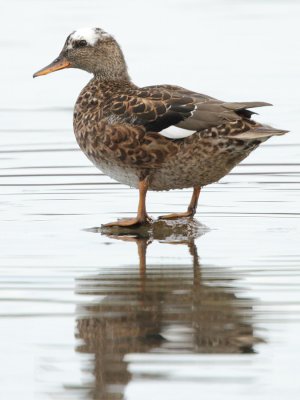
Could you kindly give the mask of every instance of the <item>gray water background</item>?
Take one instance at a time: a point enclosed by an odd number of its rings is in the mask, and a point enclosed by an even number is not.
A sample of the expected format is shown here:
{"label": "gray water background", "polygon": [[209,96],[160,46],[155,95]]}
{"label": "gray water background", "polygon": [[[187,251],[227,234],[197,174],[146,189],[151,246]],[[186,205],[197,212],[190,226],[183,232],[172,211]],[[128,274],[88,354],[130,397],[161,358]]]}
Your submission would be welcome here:
{"label": "gray water background", "polygon": [[[11,0],[0,2],[1,89],[0,104],[0,235],[0,286],[0,391],[2,399],[127,399],[132,400],[233,399],[298,399],[300,392],[298,373],[300,324],[299,176],[300,172],[299,105],[300,75],[299,71],[300,5],[299,1],[194,1],[97,1]],[[196,218],[201,224],[192,238],[184,230],[174,237],[171,233],[153,234],[139,242],[101,235],[95,227],[121,216],[134,216],[138,192],[115,182],[95,169],[78,149],[72,131],[72,108],[79,92],[90,77],[82,71],[67,70],[32,81],[32,74],[55,58],[69,33],[81,26],[99,26],[114,34],[122,46],[135,84],[173,83],[229,101],[258,100],[272,102],[274,107],[261,109],[258,119],[292,131],[287,136],[272,139],[258,149],[222,181],[203,189]],[[149,193],[148,212],[154,217],[164,213],[184,210],[189,200],[190,190],[162,193]],[[147,248],[146,273],[143,257],[147,239],[153,242]]]}

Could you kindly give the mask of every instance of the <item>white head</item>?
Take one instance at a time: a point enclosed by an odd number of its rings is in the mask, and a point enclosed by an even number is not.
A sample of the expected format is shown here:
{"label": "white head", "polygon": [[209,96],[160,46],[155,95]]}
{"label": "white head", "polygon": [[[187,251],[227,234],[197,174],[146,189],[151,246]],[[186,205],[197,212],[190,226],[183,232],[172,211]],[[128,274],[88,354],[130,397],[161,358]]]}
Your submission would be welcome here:
{"label": "white head", "polygon": [[93,28],[87,27],[85,28],[81,28],[76,30],[69,35],[67,39],[66,44],[67,49],[71,49],[75,47],[80,43],[82,43],[82,45],[88,45],[93,46],[99,41],[97,40],[101,40],[112,37],[112,36],[100,28]]}

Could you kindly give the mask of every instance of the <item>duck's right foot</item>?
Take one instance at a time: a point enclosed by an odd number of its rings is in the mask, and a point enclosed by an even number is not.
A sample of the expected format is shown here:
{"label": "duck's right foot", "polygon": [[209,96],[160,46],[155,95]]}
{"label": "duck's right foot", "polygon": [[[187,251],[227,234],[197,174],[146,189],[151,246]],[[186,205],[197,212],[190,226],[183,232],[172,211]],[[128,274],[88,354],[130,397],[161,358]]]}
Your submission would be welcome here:
{"label": "duck's right foot", "polygon": [[128,218],[122,219],[108,223],[103,225],[105,227],[135,227],[148,224],[152,222],[152,220],[148,215],[143,218],[138,217],[134,218]]}
{"label": "duck's right foot", "polygon": [[194,212],[192,210],[188,210],[188,211],[180,213],[173,213],[159,216],[158,219],[169,220],[171,220],[183,218],[192,217],[194,216]]}

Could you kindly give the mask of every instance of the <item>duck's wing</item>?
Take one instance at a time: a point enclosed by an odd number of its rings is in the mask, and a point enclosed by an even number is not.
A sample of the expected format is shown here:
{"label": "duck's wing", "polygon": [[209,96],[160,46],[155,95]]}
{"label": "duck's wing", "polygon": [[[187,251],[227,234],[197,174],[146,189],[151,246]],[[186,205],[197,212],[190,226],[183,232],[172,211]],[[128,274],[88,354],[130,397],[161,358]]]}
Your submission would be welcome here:
{"label": "duck's wing", "polygon": [[148,132],[159,132],[163,134],[167,128],[174,126],[183,130],[188,133],[183,133],[181,137],[209,128],[219,126],[228,122],[238,121],[245,118],[249,119],[254,112],[247,110],[250,108],[272,105],[264,102],[224,102],[202,94],[190,91],[181,87],[168,85],[160,85],[158,86],[150,86],[142,88],[130,88],[126,93],[114,94],[105,105],[104,110],[104,115],[112,122],[121,122],[133,125],[143,126]]}

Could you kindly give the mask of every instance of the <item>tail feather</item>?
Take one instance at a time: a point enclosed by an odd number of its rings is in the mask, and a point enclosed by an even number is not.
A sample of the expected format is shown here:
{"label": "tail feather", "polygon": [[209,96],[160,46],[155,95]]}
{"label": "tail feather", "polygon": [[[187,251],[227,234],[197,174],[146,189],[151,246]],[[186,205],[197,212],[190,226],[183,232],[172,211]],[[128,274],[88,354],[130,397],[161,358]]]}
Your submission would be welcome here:
{"label": "tail feather", "polygon": [[272,104],[270,103],[257,101],[253,102],[229,102],[223,103],[223,107],[231,112],[240,116],[246,118],[250,119],[251,118],[253,114],[258,114],[255,112],[248,109],[254,108],[268,106],[272,106]]}
{"label": "tail feather", "polygon": [[289,132],[288,130],[276,129],[272,127],[264,126],[260,126],[256,127],[253,127],[253,128],[249,130],[235,135],[233,134],[227,136],[230,138],[240,139],[247,140],[257,139],[270,137],[273,136],[278,136],[283,135]]}
{"label": "tail feather", "polygon": [[223,107],[224,107],[231,110],[240,110],[249,108],[253,108],[267,106],[272,106],[272,104],[265,102],[261,102],[255,101],[257,102],[229,102],[223,103]]}

